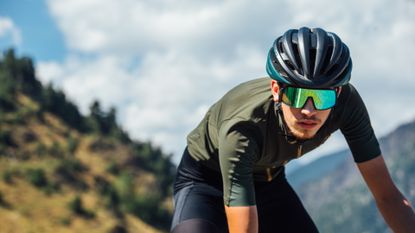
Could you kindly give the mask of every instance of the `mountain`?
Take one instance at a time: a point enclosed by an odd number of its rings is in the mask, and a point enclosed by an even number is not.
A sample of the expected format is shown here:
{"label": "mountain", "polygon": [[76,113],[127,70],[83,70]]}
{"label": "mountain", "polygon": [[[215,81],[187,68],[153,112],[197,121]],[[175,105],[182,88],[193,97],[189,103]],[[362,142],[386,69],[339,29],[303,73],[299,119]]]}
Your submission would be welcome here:
{"label": "mountain", "polygon": [[[350,152],[345,151],[329,155],[294,171],[291,175],[290,181],[294,181],[294,187],[302,200],[306,208],[316,223],[321,232],[351,233],[365,232],[369,233],[390,232],[383,219],[379,213],[372,197],[352,159]],[[415,203],[415,120],[399,127],[389,134],[379,140],[382,152],[394,182],[411,203]]]}
{"label": "mountain", "polygon": [[346,160],[350,152],[347,149],[342,151],[338,152],[322,157],[311,162],[305,165],[298,166],[291,171],[287,173],[287,178],[292,186],[295,188],[301,187],[304,183],[309,182],[313,180],[318,179],[330,172],[334,170],[340,164]]}
{"label": "mountain", "polygon": [[118,233],[129,232],[152,233],[167,232],[172,214],[171,189],[176,167],[171,160],[171,155],[164,154],[160,148],[153,146],[151,142],[143,142],[131,139],[127,133],[117,124],[116,109],[103,110],[98,101],[91,103],[89,115],[85,116],[80,113],[76,105],[69,100],[62,91],[57,90],[50,85],[44,86],[37,80],[31,57],[16,57],[13,50],[7,50],[0,59],[0,232],[105,232]]}

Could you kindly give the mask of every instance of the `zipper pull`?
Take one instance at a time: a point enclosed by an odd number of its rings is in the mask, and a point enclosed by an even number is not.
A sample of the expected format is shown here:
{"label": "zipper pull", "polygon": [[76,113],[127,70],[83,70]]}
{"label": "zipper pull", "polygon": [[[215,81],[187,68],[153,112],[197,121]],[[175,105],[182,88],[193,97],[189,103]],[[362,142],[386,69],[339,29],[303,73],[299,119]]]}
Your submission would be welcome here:
{"label": "zipper pull", "polygon": [[269,183],[272,179],[271,170],[271,168],[268,168],[266,170],[267,176],[267,180]]}
{"label": "zipper pull", "polygon": [[302,144],[300,145],[299,146],[297,150],[297,158],[301,156],[302,155],[302,151],[303,145]]}

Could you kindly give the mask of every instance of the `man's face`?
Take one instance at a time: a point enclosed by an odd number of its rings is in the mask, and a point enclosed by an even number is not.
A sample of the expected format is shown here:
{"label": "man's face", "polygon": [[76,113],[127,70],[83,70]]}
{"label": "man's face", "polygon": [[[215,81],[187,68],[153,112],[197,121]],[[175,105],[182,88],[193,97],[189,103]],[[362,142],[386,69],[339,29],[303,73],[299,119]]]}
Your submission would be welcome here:
{"label": "man's face", "polygon": [[[286,125],[294,136],[299,139],[309,139],[314,137],[318,131],[323,125],[327,119],[332,109],[322,110],[316,110],[313,104],[312,99],[308,99],[305,105],[301,108],[294,108],[283,103],[281,104],[281,108]],[[274,97],[274,101],[280,101],[278,98],[278,94],[279,88],[276,82],[272,80],[272,92]]]}
{"label": "man's face", "polygon": [[318,130],[320,129],[327,119],[330,113],[331,109],[325,110],[316,110],[314,107],[311,99],[308,99],[307,103],[305,104],[303,108],[299,109],[291,107],[283,103],[281,105],[282,110],[284,119],[289,129],[294,136],[299,139],[309,139],[315,136]]}

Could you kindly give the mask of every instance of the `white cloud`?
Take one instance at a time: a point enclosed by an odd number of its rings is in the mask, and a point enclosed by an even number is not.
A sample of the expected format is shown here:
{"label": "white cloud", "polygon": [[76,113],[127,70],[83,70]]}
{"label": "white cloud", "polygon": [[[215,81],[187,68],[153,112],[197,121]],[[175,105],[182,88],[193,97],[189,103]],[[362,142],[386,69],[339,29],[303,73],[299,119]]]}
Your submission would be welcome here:
{"label": "white cloud", "polygon": [[20,30],[14,23],[10,18],[0,16],[0,38],[10,36],[11,38],[11,40],[14,45],[18,45],[21,44],[22,40]]}
{"label": "white cloud", "polygon": [[134,75],[127,72],[123,67],[123,62],[118,58],[111,56],[103,56],[96,59],[85,61],[84,59],[74,56],[67,59],[64,64],[59,64],[55,62],[49,62],[39,63],[38,68],[38,75],[41,81],[45,83],[52,82],[57,86],[64,89],[69,96],[76,100],[80,106],[83,113],[88,113],[88,109],[93,100],[97,99],[101,101],[106,107],[118,105],[128,102],[132,92],[131,85],[135,82]]}
{"label": "white cloud", "polygon": [[[168,151],[179,155],[185,144],[185,136],[199,121],[208,107],[229,89],[236,84],[265,74],[264,65],[267,51],[273,40],[288,28],[306,25],[313,27],[319,26],[338,33],[351,49],[354,62],[354,68],[352,81],[358,87],[365,99],[372,116],[372,122],[379,134],[384,134],[403,120],[415,115],[415,110],[407,109],[397,117],[393,112],[402,109],[413,96],[398,90],[400,82],[404,81],[409,91],[415,88],[411,67],[415,62],[415,28],[415,4],[409,1],[373,0],[363,2],[356,0],[338,2],[324,1],[258,1],[254,4],[247,0],[233,1],[157,0],[153,1],[111,0],[72,1],[50,0],[48,5],[65,37],[70,53],[64,63],[39,63],[39,77],[45,82],[52,81],[62,88],[86,110],[93,99],[98,98],[105,106],[117,105],[123,126],[134,136],[143,139],[151,139]],[[382,99],[392,92],[395,97]],[[341,145],[333,140],[332,145]],[[394,98],[402,102],[395,103]],[[392,91],[386,87],[394,87]]]}
{"label": "white cloud", "polygon": [[36,70],[37,74],[37,77],[44,83],[52,83],[56,85],[60,81],[59,79],[64,76],[63,70],[60,64],[53,62],[43,62],[38,65]]}
{"label": "white cloud", "polygon": [[[112,53],[127,55],[134,53],[145,53],[152,51],[178,50],[182,53],[190,53],[194,55],[202,56],[206,53],[218,55],[229,55],[235,45],[239,43],[258,43],[256,39],[267,37],[271,38],[275,36],[272,32],[278,24],[281,25],[287,15],[283,13],[276,14],[272,9],[278,10],[286,4],[263,1],[253,4],[247,1],[178,1],[137,1],[123,0],[115,2],[107,0],[101,1],[88,1],[74,0],[69,3],[62,0],[49,1],[50,8],[65,36],[70,47],[75,50],[83,52]],[[261,43],[268,45],[268,40]]]}

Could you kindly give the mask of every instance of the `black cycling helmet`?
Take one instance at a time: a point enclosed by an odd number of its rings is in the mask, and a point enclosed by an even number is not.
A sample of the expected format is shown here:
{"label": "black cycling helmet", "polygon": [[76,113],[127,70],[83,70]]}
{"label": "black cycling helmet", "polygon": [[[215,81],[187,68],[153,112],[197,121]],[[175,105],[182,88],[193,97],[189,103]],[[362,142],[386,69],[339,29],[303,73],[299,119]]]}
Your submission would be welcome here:
{"label": "black cycling helmet", "polygon": [[268,54],[266,69],[271,78],[288,85],[309,88],[331,88],[341,86],[347,84],[351,78],[352,62],[348,47],[343,43],[337,35],[331,32],[327,32],[320,28],[313,28],[301,27],[303,28],[289,30],[282,36],[276,39]]}

